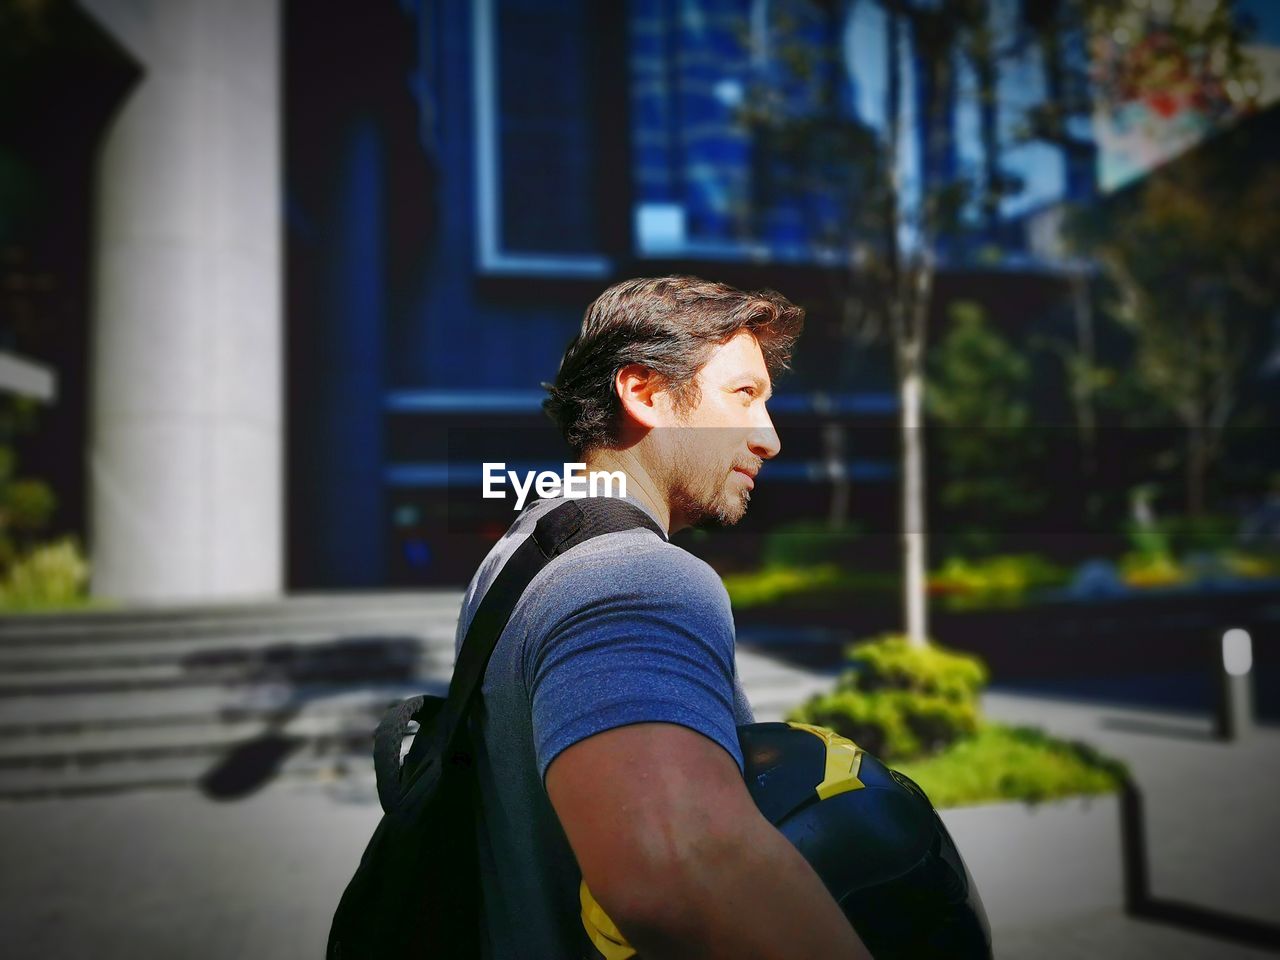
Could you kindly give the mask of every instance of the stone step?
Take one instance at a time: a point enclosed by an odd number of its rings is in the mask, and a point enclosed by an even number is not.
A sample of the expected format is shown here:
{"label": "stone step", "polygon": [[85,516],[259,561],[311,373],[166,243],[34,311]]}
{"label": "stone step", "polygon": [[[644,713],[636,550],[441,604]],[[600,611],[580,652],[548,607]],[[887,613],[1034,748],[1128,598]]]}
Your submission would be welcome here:
{"label": "stone step", "polygon": [[239,719],[270,722],[303,704],[308,713],[362,710],[367,703],[384,707],[392,702],[420,694],[444,695],[448,688],[447,674],[431,678],[418,678],[406,683],[376,683],[357,686],[347,683],[285,685],[271,684],[249,685],[227,688],[218,686],[154,690],[141,695],[132,691],[112,693],[70,694],[55,697],[23,696],[0,699],[0,738],[165,727],[193,727],[218,724]]}
{"label": "stone step", "polygon": [[417,606],[445,601],[459,603],[463,593],[462,589],[449,587],[429,587],[421,589],[358,590],[327,592],[304,592],[272,597],[187,601],[132,601],[127,605],[114,606],[107,602],[100,606],[48,612],[16,613],[5,616],[7,621],[39,622],[53,625],[91,620],[153,619],[179,619],[191,616],[230,617],[303,611],[357,610],[393,606]]}
{"label": "stone step", "polygon": [[13,617],[0,618],[0,649],[65,648],[81,645],[94,645],[122,640],[134,643],[160,643],[185,637],[240,635],[244,636],[273,635],[296,631],[323,632],[384,630],[393,625],[411,625],[416,628],[444,626],[451,630],[457,625],[458,605],[453,599],[431,604],[401,605],[364,611],[338,607],[328,611],[304,611],[260,616],[220,617],[213,614],[197,617],[163,618],[157,620],[135,617],[115,621],[87,620],[46,626],[39,622],[14,624]]}
{"label": "stone step", "polygon": [[118,667],[100,667],[75,671],[43,670],[0,676],[0,700],[9,697],[140,691],[271,682],[288,685],[322,682],[343,682],[350,686],[377,682],[402,681],[451,673],[453,653],[429,649],[409,650],[380,664],[349,657],[309,660],[304,656],[257,670],[248,670],[245,660],[187,668],[178,664],[158,664]]}
{"label": "stone step", "polygon": [[391,620],[374,626],[367,622],[321,625],[308,632],[292,627],[271,633],[249,634],[229,631],[201,636],[174,636],[162,643],[128,638],[73,645],[0,647],[0,676],[49,671],[74,671],[100,667],[157,665],[162,663],[203,662],[288,658],[293,648],[304,654],[407,644],[451,651],[454,644],[454,625],[407,620]]}
{"label": "stone step", "polygon": [[359,623],[390,619],[456,623],[462,595],[457,590],[406,594],[355,595],[351,597],[291,598],[260,603],[93,610],[70,613],[6,615],[0,619],[0,647],[92,643],[105,639],[164,640],[175,636],[218,635],[230,632],[250,633],[278,631],[281,625],[311,623],[323,628],[337,621]]}
{"label": "stone step", "polygon": [[[0,800],[22,801],[80,797],[149,790],[197,790],[218,763],[220,757],[183,755],[81,767],[73,770],[40,768],[0,771]],[[323,745],[307,744],[284,762],[271,776],[271,781],[324,780],[358,784],[370,802],[376,802],[372,761],[367,752],[361,755],[323,749]]]}
{"label": "stone step", "polygon": [[340,712],[307,712],[274,726],[250,720],[244,720],[191,727],[155,727],[143,729],[116,729],[10,738],[0,741],[0,771],[23,768],[73,768],[129,761],[185,756],[218,756],[267,733],[311,743],[351,743],[357,748],[369,744],[380,714],[369,704],[365,710],[351,709]]}

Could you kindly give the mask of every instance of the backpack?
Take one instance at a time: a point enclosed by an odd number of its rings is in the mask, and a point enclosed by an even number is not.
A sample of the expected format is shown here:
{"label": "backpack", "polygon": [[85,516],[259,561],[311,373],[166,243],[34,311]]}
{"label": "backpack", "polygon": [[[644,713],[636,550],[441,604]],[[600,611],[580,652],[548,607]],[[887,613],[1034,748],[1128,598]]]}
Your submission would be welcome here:
{"label": "backpack", "polygon": [[[327,960],[474,958],[480,956],[481,890],[474,834],[478,796],[467,726],[490,657],[522,593],[538,572],[556,557],[592,537],[645,526],[667,539],[666,533],[644,510],[618,498],[567,500],[540,518],[533,531],[507,560],[477,608],[459,653],[447,697],[418,696],[389,707],[374,735],[374,760],[379,799],[384,813],[334,914],[326,952]],[[401,749],[409,722],[418,721],[419,729],[402,765]]]}

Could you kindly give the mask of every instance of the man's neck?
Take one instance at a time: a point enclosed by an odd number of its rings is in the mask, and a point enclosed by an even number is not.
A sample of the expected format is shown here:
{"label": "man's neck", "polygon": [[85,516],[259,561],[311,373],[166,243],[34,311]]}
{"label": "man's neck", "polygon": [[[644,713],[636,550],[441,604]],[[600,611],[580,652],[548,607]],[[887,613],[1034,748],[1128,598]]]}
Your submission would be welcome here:
{"label": "man's neck", "polygon": [[651,475],[629,449],[619,450],[612,449],[598,451],[585,458],[587,474],[597,471],[622,472],[626,477],[627,495],[641,502],[667,532],[668,537],[673,533],[671,511],[667,500]]}

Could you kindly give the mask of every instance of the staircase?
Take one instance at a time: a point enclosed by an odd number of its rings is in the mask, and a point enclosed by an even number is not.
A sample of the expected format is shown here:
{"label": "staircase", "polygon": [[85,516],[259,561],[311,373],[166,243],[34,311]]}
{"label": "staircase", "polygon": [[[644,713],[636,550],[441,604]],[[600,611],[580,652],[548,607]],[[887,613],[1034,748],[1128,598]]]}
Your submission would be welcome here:
{"label": "staircase", "polygon": [[[371,734],[388,703],[423,692],[443,694],[452,670],[454,634],[461,596],[457,591],[394,594],[298,597],[250,604],[143,608],[55,615],[10,616],[0,620],[0,800],[62,797],[161,787],[195,788],[222,799],[242,795],[275,778],[372,777]],[[786,665],[740,646],[737,667],[759,721],[776,720],[811,693],[830,687],[831,678]]]}
{"label": "staircase", "polygon": [[233,797],[276,777],[321,777],[372,772],[369,754],[371,732],[389,701],[424,692],[443,693],[451,672],[459,592],[300,597],[249,604],[163,607],[53,615],[12,616],[0,620],[0,800],[70,796],[155,787],[196,787],[214,796]]}

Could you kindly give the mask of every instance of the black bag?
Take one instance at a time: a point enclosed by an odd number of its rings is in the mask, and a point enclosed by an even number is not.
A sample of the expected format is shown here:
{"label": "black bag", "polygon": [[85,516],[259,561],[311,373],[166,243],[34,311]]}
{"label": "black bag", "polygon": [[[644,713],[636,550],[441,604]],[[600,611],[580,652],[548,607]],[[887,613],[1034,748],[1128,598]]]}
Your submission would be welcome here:
{"label": "black bag", "polygon": [[[491,654],[526,586],[554,557],[593,537],[643,526],[668,539],[659,525],[643,510],[619,498],[568,500],[548,512],[505,564],[476,611],[461,648],[446,698],[420,696],[389,708],[375,734],[374,755],[379,797],[384,813],[337,908],[329,933],[327,960],[475,958],[480,954],[481,896],[474,836],[476,790],[467,722]],[[398,759],[409,720],[421,725],[403,765]]]}

